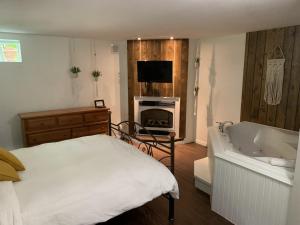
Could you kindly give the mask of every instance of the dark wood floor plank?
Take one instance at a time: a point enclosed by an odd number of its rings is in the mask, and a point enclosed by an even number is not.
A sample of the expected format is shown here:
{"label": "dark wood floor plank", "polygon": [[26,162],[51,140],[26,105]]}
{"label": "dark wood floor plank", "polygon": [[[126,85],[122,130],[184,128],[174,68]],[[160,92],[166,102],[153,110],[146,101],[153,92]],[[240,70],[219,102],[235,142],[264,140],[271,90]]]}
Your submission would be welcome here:
{"label": "dark wood floor plank", "polygon": [[[210,199],[208,195],[200,191],[194,187],[194,180],[193,171],[194,161],[207,156],[207,149],[197,144],[176,144],[175,165],[175,175],[179,184],[180,194],[180,199],[175,201],[175,220],[174,225],[230,225],[231,223],[210,210]],[[128,211],[117,217],[116,217],[105,223],[101,223],[98,225],[168,225],[168,203],[166,199],[160,196],[159,198],[152,201],[139,208]],[[156,157],[160,157],[162,155],[158,152],[154,152]]]}

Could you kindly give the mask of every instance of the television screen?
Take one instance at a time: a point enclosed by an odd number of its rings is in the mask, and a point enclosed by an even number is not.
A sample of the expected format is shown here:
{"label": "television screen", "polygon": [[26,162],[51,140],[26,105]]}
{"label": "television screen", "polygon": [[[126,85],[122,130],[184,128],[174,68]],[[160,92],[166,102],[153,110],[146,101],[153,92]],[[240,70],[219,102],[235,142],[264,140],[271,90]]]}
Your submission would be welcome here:
{"label": "television screen", "polygon": [[162,83],[172,83],[172,61],[139,61],[137,62],[138,76],[138,82],[146,82],[153,83],[151,82]]}

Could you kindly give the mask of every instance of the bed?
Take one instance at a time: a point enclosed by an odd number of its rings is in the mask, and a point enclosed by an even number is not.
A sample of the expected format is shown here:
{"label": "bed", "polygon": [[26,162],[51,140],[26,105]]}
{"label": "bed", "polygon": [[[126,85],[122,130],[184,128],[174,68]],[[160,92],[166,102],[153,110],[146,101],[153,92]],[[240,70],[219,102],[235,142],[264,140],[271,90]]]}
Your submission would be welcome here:
{"label": "bed", "polygon": [[[178,184],[173,174],[174,170],[174,135],[167,141],[158,142],[155,137],[145,140],[136,135],[137,123],[123,122],[119,124],[109,123],[109,135],[100,135],[88,136],[54,143],[50,143],[12,151],[25,165],[26,171],[20,172],[21,182],[0,182],[0,225],[88,225],[106,221],[129,210],[140,206],[162,195],[169,200],[169,219],[174,220],[174,199],[179,198]],[[161,150],[166,154],[161,160],[169,159],[169,169],[164,165],[152,157],[154,148]],[[129,128],[124,132],[125,126]]]}

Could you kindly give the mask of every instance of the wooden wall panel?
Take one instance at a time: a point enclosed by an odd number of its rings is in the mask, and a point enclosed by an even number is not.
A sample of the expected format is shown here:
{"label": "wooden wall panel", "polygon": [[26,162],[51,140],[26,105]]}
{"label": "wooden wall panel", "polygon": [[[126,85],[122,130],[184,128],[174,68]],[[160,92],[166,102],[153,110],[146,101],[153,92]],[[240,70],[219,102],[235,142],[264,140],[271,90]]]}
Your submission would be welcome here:
{"label": "wooden wall panel", "polygon": [[[288,27],[276,29],[254,32],[247,33],[244,73],[243,88],[241,114],[241,121],[248,121],[294,130],[299,130],[300,126],[300,42],[300,26],[294,26],[292,27]],[[286,61],[284,71],[284,77],[282,93],[282,99],[279,105],[274,106],[266,104],[264,100],[264,93],[267,65],[267,59],[272,58],[273,51],[277,46],[280,46],[284,53]]]}
{"label": "wooden wall panel", "polygon": [[[134,121],[134,104],[133,100],[134,96],[149,96],[180,97],[181,102],[180,113],[180,132],[179,136],[185,137],[186,113],[187,78],[188,74],[188,48],[189,44],[188,39],[164,40],[144,40],[140,41],[136,40],[130,40],[127,42],[128,58],[128,88],[129,120]],[[145,84],[142,84],[137,81],[137,60],[168,60],[173,61],[173,83],[154,83],[152,86],[152,93],[148,93]]]}

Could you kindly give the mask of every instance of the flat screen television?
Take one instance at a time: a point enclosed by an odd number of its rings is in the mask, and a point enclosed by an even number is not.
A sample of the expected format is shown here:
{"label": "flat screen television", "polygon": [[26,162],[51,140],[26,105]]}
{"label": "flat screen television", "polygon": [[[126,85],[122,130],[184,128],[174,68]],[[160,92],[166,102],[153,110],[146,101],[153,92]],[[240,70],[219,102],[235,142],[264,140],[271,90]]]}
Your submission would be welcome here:
{"label": "flat screen television", "polygon": [[158,83],[172,83],[172,61],[138,61],[137,63],[138,77],[138,82],[142,82],[153,83],[151,82]]}

